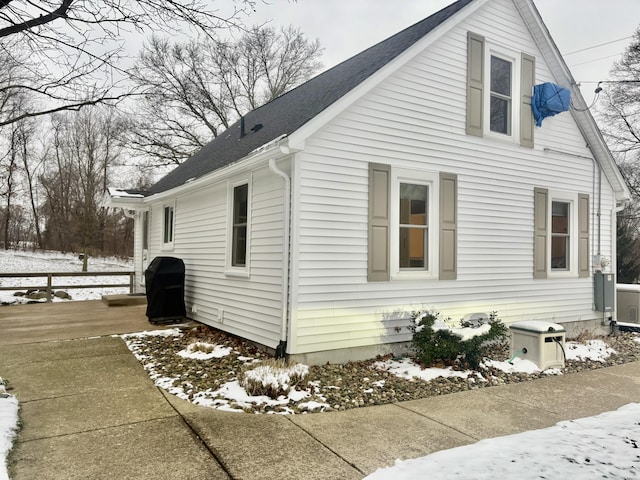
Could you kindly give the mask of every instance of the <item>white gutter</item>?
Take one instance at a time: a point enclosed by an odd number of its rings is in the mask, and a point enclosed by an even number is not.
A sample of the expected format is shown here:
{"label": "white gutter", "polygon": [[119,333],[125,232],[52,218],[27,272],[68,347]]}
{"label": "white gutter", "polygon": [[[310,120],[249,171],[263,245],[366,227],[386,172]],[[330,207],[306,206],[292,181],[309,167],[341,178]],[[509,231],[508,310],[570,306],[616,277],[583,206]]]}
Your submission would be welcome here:
{"label": "white gutter", "polygon": [[288,333],[288,307],[289,285],[290,238],[290,209],[291,187],[291,180],[288,174],[277,168],[275,158],[269,159],[269,168],[275,174],[283,178],[285,183],[284,204],[283,239],[283,255],[282,278],[282,311],[280,341],[276,351],[276,358],[284,358],[286,352]]}

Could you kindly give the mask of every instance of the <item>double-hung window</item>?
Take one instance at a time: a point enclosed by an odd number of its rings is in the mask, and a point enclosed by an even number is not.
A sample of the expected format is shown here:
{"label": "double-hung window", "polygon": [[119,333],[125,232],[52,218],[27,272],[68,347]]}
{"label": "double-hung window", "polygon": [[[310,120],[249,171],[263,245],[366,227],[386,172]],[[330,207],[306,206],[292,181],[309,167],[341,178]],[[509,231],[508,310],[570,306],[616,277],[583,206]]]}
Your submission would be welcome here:
{"label": "double-hung window", "polygon": [[534,121],[531,109],[531,99],[535,78],[535,57],[522,52],[517,52],[487,40],[483,36],[468,31],[467,68],[467,91],[466,134],[479,137],[490,136],[519,142],[521,146],[529,148],[534,147]]}
{"label": "double-hung window", "polygon": [[429,186],[427,185],[401,182],[399,188],[399,244],[398,253],[400,270],[429,270],[429,218],[428,214],[429,200]]}
{"label": "double-hung window", "polygon": [[570,276],[586,277],[590,275],[590,259],[589,223],[590,211],[588,194],[581,194],[551,191],[545,188],[534,188],[534,278],[544,278]]}
{"label": "double-hung window", "polygon": [[230,275],[249,276],[251,208],[251,184],[247,179],[229,184],[228,193],[228,228],[226,258],[226,274]]}
{"label": "double-hung window", "polygon": [[438,173],[425,171],[396,169],[391,173],[391,216],[390,273],[391,279],[412,279],[437,277],[438,259],[438,229],[439,177]]}
{"label": "double-hung window", "polygon": [[453,280],[457,279],[457,174],[416,170],[392,169],[389,165],[370,163],[369,171],[368,281],[375,282],[395,280],[417,280],[428,279]]}
{"label": "double-hung window", "polygon": [[490,87],[489,104],[490,102],[489,115],[489,123],[490,131],[504,134],[510,136],[512,131],[513,91],[513,62],[509,60],[495,55],[490,55],[490,78],[489,83]]}
{"label": "double-hung window", "polygon": [[174,237],[175,208],[174,205],[165,205],[163,208],[163,247],[169,247],[173,245]]}
{"label": "double-hung window", "polygon": [[551,271],[570,271],[572,267],[571,256],[571,245],[572,241],[571,228],[571,203],[564,201],[552,201],[551,216]]}
{"label": "double-hung window", "polygon": [[231,267],[246,267],[247,251],[248,203],[248,184],[245,184],[234,187],[233,192],[232,235],[232,254]]}

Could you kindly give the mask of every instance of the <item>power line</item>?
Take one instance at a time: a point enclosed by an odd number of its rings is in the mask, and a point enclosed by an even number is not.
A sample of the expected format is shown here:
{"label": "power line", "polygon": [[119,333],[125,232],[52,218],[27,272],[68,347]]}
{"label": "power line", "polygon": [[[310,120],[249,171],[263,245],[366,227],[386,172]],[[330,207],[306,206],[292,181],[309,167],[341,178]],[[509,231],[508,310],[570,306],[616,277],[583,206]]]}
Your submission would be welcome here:
{"label": "power line", "polygon": [[578,53],[593,49],[615,43],[623,40],[627,40],[631,38],[632,38],[632,36],[629,36],[615,40],[610,41],[596,45],[588,47],[571,52],[562,55],[564,56],[564,57]]}
{"label": "power line", "polygon": [[622,53],[618,53],[616,54],[610,55],[603,57],[602,57],[579,63],[570,65],[571,67],[575,67],[590,63],[615,57],[622,55]]}

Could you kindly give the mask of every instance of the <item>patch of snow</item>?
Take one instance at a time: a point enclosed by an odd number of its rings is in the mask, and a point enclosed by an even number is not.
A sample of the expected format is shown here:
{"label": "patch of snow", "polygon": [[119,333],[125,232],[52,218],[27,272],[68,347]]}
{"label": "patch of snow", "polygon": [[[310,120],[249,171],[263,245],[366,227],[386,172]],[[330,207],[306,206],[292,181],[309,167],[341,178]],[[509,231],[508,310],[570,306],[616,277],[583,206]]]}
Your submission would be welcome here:
{"label": "patch of snow", "polygon": [[310,401],[308,402],[304,402],[299,404],[299,409],[314,412],[323,412],[331,406],[327,403],[325,403],[314,401]]}
{"label": "patch of snow", "polygon": [[[15,438],[18,426],[18,401],[15,396],[9,395],[4,398],[4,393],[0,398],[0,460],[2,463],[0,466],[0,480],[9,480],[6,459]],[[4,387],[1,389],[4,391]]]}
{"label": "patch of snow", "polygon": [[411,480],[419,478],[434,478],[466,480],[505,478],[516,478],[524,480],[543,478],[638,478],[638,456],[637,452],[640,435],[640,404],[634,403],[622,407],[616,411],[571,421],[563,421],[553,427],[485,440],[469,445],[442,451],[421,458],[395,462],[394,466],[379,470],[367,476],[365,480]]}
{"label": "patch of snow", "polygon": [[196,342],[189,345],[184,349],[177,353],[180,357],[201,360],[207,360],[213,358],[222,358],[231,354],[233,348],[220,345],[215,345],[202,342]]}
{"label": "patch of snow", "polygon": [[162,329],[146,331],[126,334],[118,335],[126,341],[138,338],[142,338],[148,336],[163,336],[167,337],[172,336],[182,336],[182,331],[177,328],[172,328],[170,329]]}
{"label": "patch of snow", "polygon": [[616,351],[608,346],[603,340],[589,340],[585,345],[577,342],[566,342],[565,346],[566,360],[579,360],[583,361],[587,359],[603,362],[611,355],[616,353]]}
{"label": "patch of snow", "polygon": [[534,362],[516,357],[510,364],[508,361],[502,361],[486,360],[482,365],[495,368],[506,373],[522,373],[531,374],[539,372],[541,371]]}
{"label": "patch of snow", "polygon": [[475,372],[469,371],[454,371],[451,367],[443,368],[427,368],[423,369],[417,364],[407,358],[399,360],[387,360],[383,362],[376,362],[372,365],[378,369],[387,371],[397,376],[411,380],[417,378],[422,380],[429,381],[439,377],[455,377],[466,378]]}

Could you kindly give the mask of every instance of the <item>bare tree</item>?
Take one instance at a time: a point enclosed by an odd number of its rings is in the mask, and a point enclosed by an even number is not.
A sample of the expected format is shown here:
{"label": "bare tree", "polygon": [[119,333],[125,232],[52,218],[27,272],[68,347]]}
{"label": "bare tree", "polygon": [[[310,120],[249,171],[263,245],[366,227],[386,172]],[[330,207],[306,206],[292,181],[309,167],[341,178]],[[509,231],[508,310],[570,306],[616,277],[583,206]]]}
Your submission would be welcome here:
{"label": "bare tree", "polygon": [[635,33],[621,60],[615,63],[611,71],[612,80],[601,83],[604,90],[606,102],[599,115],[607,142],[632,193],[633,201],[617,216],[617,252],[618,276],[621,282],[636,282],[640,274],[640,181],[640,28]]}
{"label": "bare tree", "polygon": [[[122,82],[126,77],[121,62],[125,55],[125,42],[136,34],[153,31],[176,32],[187,25],[204,35],[212,35],[219,29],[235,26],[241,13],[253,8],[254,0],[234,0],[232,11],[220,12],[213,7],[212,0],[173,0],[169,1],[145,0],[44,0],[37,2],[30,0],[0,0],[0,127],[27,117],[42,115],[63,110],[76,110],[84,106],[117,101],[132,92]],[[18,114],[2,109],[2,97],[27,92],[33,100],[28,108]],[[7,75],[6,64],[12,67],[11,75]]]}
{"label": "bare tree", "polygon": [[221,42],[210,38],[184,43],[175,43],[156,37],[146,44],[133,71],[133,78],[145,96],[135,105],[136,113],[132,115],[128,145],[133,151],[152,159],[155,165],[178,164],[225,130],[234,121],[249,111],[277,97],[306,80],[321,68],[320,57],[322,50],[318,41],[309,41],[298,29],[291,27],[279,29],[255,26],[236,41]]}
{"label": "bare tree", "polygon": [[115,142],[120,126],[110,110],[102,109],[92,109],[73,114],[57,114],[53,119],[54,134],[51,157],[45,173],[41,178],[45,193],[46,235],[50,246],[65,251],[81,251],[87,259],[90,254],[104,249],[105,239],[106,212],[100,208],[100,201],[110,180],[110,176],[119,154],[119,150]]}

